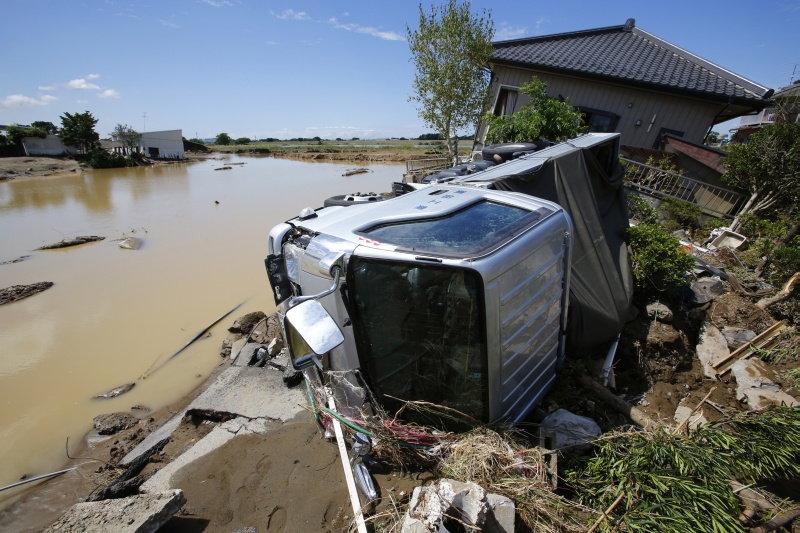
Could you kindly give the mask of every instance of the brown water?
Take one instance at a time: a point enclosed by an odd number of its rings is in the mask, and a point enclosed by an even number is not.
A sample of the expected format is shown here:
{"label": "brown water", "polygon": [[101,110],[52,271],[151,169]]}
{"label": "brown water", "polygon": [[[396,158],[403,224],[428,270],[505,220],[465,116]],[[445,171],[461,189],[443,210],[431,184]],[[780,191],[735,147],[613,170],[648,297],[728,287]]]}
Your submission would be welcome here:
{"label": "brown water", "polygon": [[[252,310],[275,310],[263,265],[269,228],[297,214],[304,206],[319,207],[328,196],[359,191],[386,191],[403,174],[401,165],[373,165],[370,173],[341,177],[349,165],[233,156],[226,163],[245,163],[228,170],[214,171],[224,163],[215,160],[146,168],[103,170],[65,177],[24,179],[0,183],[0,262],[31,254],[30,258],[20,263],[0,265],[0,287],[53,280],[53,288],[25,300],[0,307],[0,486],[59,469],[66,460],[64,449],[67,436],[72,444],[81,441],[97,414],[128,410],[137,403],[155,410],[182,397],[202,381],[220,361],[219,348],[234,318]],[[244,301],[241,308],[212,329],[212,337],[197,342],[145,380],[136,379],[155,364],[160,364],[219,316]],[[58,251],[32,251],[37,247],[78,235],[102,235],[107,240]],[[133,390],[114,399],[95,400],[94,395],[135,380]],[[144,240],[141,250],[121,250],[115,241],[131,234]],[[21,492],[21,488],[0,493],[0,509]]]}

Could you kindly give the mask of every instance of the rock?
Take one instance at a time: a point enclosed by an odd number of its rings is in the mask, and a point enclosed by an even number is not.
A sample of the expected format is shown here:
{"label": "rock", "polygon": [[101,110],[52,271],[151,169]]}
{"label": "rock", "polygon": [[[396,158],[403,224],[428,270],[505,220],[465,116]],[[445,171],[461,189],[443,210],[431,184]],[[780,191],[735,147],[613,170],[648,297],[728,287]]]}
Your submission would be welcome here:
{"label": "rock", "polygon": [[170,520],[175,513],[187,502],[180,488],[153,494],[142,494],[125,498],[105,500],[96,502],[85,502],[76,504],[44,531],[48,533],[69,533],[73,532],[94,533],[113,531],[117,533],[136,533],[155,532]]}
{"label": "rock", "polygon": [[647,304],[646,311],[648,318],[657,320],[664,323],[671,323],[674,317],[673,313],[665,304],[658,302]]}
{"label": "rock", "polygon": [[284,344],[282,340],[278,338],[273,338],[267,347],[267,352],[270,357],[275,357],[280,353],[284,346]]}
{"label": "rock", "polygon": [[235,358],[239,354],[246,343],[246,339],[247,338],[243,337],[233,342],[230,355],[231,359]]}
{"label": "rock", "polygon": [[119,247],[125,249],[136,250],[140,248],[142,243],[141,239],[134,237],[128,237],[119,242]]}
{"label": "rock", "polygon": [[567,451],[572,452],[589,451],[592,447],[591,442],[599,437],[603,432],[594,420],[574,414],[564,409],[559,409],[545,417],[539,427],[539,434],[541,439],[547,439],[549,448],[563,452]]}
{"label": "rock", "polygon": [[691,282],[690,286],[689,303],[695,306],[700,306],[705,304],[724,294],[724,288],[721,280],[714,278],[703,278]]}
{"label": "rock", "polygon": [[713,366],[730,355],[730,351],[726,340],[718,328],[708,321],[703,324],[696,349],[697,356],[703,367],[704,373],[708,378],[716,379],[717,371]]}
{"label": "rock", "polygon": [[12,260],[1,262],[0,261],[0,265],[3,265],[16,263],[21,262],[31,257],[28,255],[24,255]]}
{"label": "rock", "polygon": [[[448,479],[441,479],[426,487],[415,487],[409,508],[402,525],[401,533],[428,533],[432,531],[449,531],[448,526],[463,528],[465,524],[470,530],[477,529],[484,531],[510,533],[514,531],[514,511],[513,502],[501,496],[487,494],[483,488],[472,482],[464,483]],[[454,521],[449,517],[457,517],[461,524]],[[499,514],[492,514],[495,509]]]}
{"label": "rock", "polygon": [[46,250],[63,248],[70,247],[97,241],[104,240],[106,237],[96,236],[78,236],[72,239],[66,239],[59,242],[37,248],[37,250]]}
{"label": "rock", "polygon": [[752,341],[757,335],[754,331],[747,329],[732,327],[724,327],[721,331],[727,342],[729,349],[734,350]]}
{"label": "rock", "polygon": [[107,399],[116,397],[129,391],[137,384],[133,382],[117,387],[106,392],[94,396],[94,398],[99,399]]}
{"label": "rock", "polygon": [[244,338],[243,334],[234,333],[230,334],[223,340],[220,353],[221,357],[230,357],[233,343],[240,339]]}
{"label": "rock", "polygon": [[233,531],[230,533],[258,533],[258,531],[256,527],[252,526],[245,526],[247,527],[240,528]]}
{"label": "rock", "polygon": [[233,324],[228,330],[229,332],[247,335],[252,331],[256,324],[267,317],[262,311],[255,311],[242,316],[236,319]]}
{"label": "rock", "polygon": [[[682,424],[690,415],[699,401],[700,400],[694,400],[687,396],[681,400],[674,414],[673,419],[677,424]],[[687,425],[690,430],[695,430],[700,426],[708,423],[708,421],[703,414],[701,409],[688,420]]]}
{"label": "rock", "polygon": [[93,420],[93,426],[100,435],[112,435],[118,432],[135,426],[140,420],[126,413],[111,413],[109,414],[103,414],[96,416]]}
{"label": "rock", "polygon": [[779,386],[768,377],[772,372],[769,366],[762,361],[756,359],[738,360],[731,368],[731,373],[737,381],[737,400],[746,402],[752,409],[762,409],[772,405],[786,405],[792,407],[800,405],[796,399],[782,391]]}
{"label": "rock", "polygon": [[[241,351],[235,362],[236,366],[248,366],[255,363],[256,353],[260,348],[266,350],[266,345],[255,343],[248,343],[242,347]],[[235,355],[236,351],[231,352]]]}
{"label": "rock", "polygon": [[48,289],[54,285],[54,282],[39,282],[28,285],[16,285],[0,290],[0,305],[11,303],[27,298]]}

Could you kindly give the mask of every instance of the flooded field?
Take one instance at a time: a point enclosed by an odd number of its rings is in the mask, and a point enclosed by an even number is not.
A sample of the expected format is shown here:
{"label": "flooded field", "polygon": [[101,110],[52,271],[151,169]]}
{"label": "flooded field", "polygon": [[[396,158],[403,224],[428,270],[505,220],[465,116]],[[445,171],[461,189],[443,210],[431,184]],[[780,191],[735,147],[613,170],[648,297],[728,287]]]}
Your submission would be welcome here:
{"label": "flooded field", "polygon": [[[78,443],[90,428],[93,417],[104,412],[129,411],[134,404],[156,409],[178,399],[198,385],[220,361],[219,348],[234,317],[256,309],[269,313],[275,309],[263,266],[269,228],[297,214],[303,206],[319,207],[328,196],[359,191],[388,191],[404,172],[401,165],[372,165],[369,173],[342,177],[350,165],[233,156],[227,159],[144,168],[95,171],[65,177],[24,179],[0,183],[0,263],[29,255],[25,261],[0,266],[0,288],[43,281],[55,282],[51,289],[22,301],[0,306],[0,461],[0,486],[59,469],[65,461],[65,442]],[[238,304],[243,306],[211,330],[212,337],[200,340],[144,380],[138,377],[161,364],[209,324]],[[63,250],[34,251],[37,247],[79,235],[101,235],[106,240]],[[94,400],[94,395],[130,382],[137,383],[131,391],[114,399]],[[119,249],[118,240],[128,236],[142,238],[142,247],[135,251]],[[21,492],[17,489],[0,493],[0,510]],[[231,170],[215,170],[227,163]]]}

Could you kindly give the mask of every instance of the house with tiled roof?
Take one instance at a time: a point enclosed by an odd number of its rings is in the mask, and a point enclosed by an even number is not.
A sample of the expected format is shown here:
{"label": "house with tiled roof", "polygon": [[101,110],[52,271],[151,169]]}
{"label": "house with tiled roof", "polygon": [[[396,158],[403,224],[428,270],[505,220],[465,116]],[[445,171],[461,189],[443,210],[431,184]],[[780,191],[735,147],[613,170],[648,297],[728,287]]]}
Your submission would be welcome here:
{"label": "house with tiled roof", "polygon": [[[770,106],[773,90],[754,82],[636,27],[632,18],[623,25],[528,38],[495,42],[490,65],[492,73],[491,96],[495,115],[512,113],[527,103],[527,97],[518,92],[520,87],[535,76],[546,83],[549,96],[565,99],[582,111],[590,132],[620,132],[622,145],[645,148],[661,148],[665,133],[699,144],[714,125],[749,114],[756,114]],[[476,148],[482,147],[486,134],[486,125],[479,125]]]}

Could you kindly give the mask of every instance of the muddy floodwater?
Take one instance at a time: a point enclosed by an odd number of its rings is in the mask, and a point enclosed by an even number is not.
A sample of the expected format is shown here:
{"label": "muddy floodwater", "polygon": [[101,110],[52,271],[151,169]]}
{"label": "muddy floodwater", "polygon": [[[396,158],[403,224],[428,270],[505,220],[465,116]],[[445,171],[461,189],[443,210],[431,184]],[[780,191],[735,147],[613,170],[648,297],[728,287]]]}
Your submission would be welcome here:
{"label": "muddy floodwater", "polygon": [[[0,266],[0,288],[43,281],[54,281],[53,288],[0,309],[0,486],[60,469],[65,461],[65,442],[80,443],[96,415],[144,406],[154,410],[179,399],[200,383],[220,361],[219,348],[234,317],[255,310],[275,310],[263,265],[269,228],[295,215],[305,206],[320,207],[326,197],[352,192],[386,191],[402,176],[403,165],[372,165],[369,173],[345,177],[341,174],[356,165],[300,162],[273,158],[232,156],[226,159],[143,168],[94,171],[62,177],[29,178],[0,183],[0,263],[29,255],[25,261]],[[211,330],[211,337],[202,339],[143,380],[138,377],[161,364],[209,324],[239,303],[243,306]],[[80,235],[101,235],[105,240],[62,250],[34,251],[37,247]],[[93,396],[129,382],[137,383],[131,391],[112,399],[96,400]],[[131,235],[143,240],[139,250],[120,249],[118,241]],[[0,509],[21,493],[16,489],[0,493]],[[227,164],[230,170],[214,170]]]}

